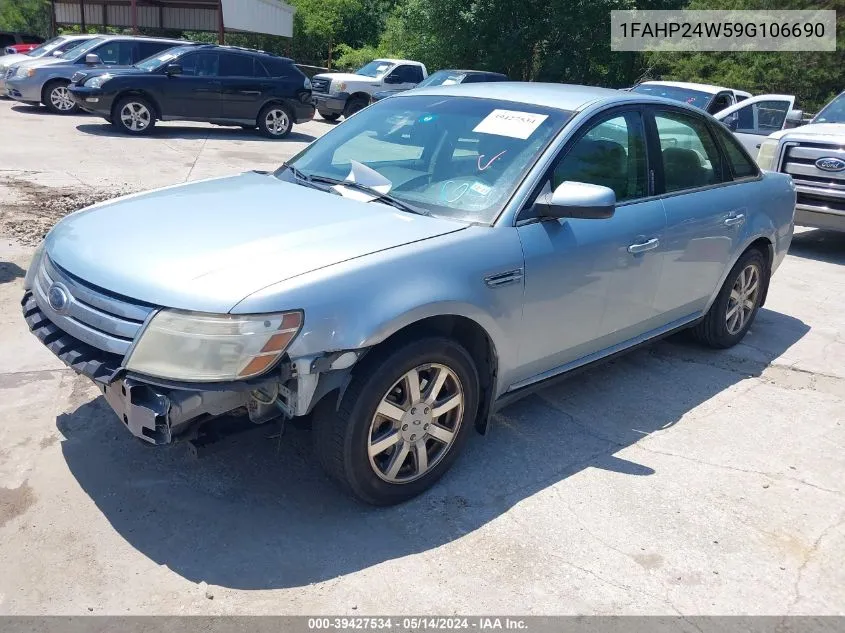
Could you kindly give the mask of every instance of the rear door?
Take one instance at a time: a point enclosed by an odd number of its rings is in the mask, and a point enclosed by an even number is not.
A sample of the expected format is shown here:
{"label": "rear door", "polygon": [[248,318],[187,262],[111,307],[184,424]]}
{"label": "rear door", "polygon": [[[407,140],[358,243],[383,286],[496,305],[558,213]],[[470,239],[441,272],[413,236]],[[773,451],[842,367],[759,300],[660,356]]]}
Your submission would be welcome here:
{"label": "rear door", "polygon": [[238,53],[225,52],[220,54],[219,76],[221,83],[221,118],[228,120],[256,122],[259,109],[269,88],[270,81],[268,73],[261,63],[252,56]]}
{"label": "rear door", "polygon": [[396,83],[389,83],[390,89],[409,89],[414,87],[424,79],[421,67],[414,65],[398,65],[389,75],[396,78]]}
{"label": "rear door", "polygon": [[[659,142],[658,158],[654,160],[656,188],[662,199],[667,219],[665,248],[666,258],[656,300],[657,309],[671,321],[684,318],[703,310],[720,281],[726,266],[733,260],[741,238],[747,212],[745,193],[733,176],[729,165],[705,116],[668,106],[651,106],[647,123]],[[759,173],[752,165],[753,174],[744,178],[757,178]]]}
{"label": "rear door", "polygon": [[221,84],[218,75],[219,55],[216,51],[201,51],[184,54],[178,61],[182,68],[182,73],[168,77],[161,91],[161,104],[164,117],[205,120],[216,119],[220,117]]}
{"label": "rear door", "polygon": [[795,99],[794,95],[787,95],[769,94],[752,97],[719,112],[713,116],[726,125],[754,158],[756,156],[763,139],[774,132],[782,130],[786,125],[788,113],[793,109]]}

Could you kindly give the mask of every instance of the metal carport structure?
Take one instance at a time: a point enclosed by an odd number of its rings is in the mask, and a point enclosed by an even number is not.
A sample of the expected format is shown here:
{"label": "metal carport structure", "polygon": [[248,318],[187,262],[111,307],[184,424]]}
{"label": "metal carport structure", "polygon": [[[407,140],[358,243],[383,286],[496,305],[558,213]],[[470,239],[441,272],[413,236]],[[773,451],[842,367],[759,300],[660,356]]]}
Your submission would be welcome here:
{"label": "metal carport structure", "polygon": [[218,32],[220,43],[224,41],[226,31],[252,32],[289,37],[293,35],[293,18],[295,9],[280,0],[51,0],[53,25],[79,25],[83,30],[89,27],[118,27],[131,28],[136,34],[139,28],[154,28],[187,31],[203,31]]}

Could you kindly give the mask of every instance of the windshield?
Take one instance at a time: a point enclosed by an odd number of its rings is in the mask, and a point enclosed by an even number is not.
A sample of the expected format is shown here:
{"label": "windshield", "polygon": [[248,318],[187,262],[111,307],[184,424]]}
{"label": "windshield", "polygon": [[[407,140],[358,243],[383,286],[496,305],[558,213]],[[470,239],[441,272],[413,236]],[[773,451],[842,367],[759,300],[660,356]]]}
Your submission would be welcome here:
{"label": "windshield", "polygon": [[631,89],[631,91],[652,96],[665,98],[686,103],[701,109],[706,109],[713,95],[705,92],[690,89],[671,86],[651,84],[640,84]]}
{"label": "windshield", "polygon": [[835,98],[820,111],[812,121],[812,123],[845,123],[845,92]]}
{"label": "windshield", "polygon": [[176,46],[176,47],[168,49],[135,64],[135,67],[141,69],[148,71],[153,71],[172,61],[195,47],[188,46]]}
{"label": "windshield", "polygon": [[463,81],[465,74],[461,73],[446,71],[437,71],[418,84],[417,87],[449,85],[459,84]]}
{"label": "windshield", "polygon": [[38,58],[48,54],[59,46],[66,38],[61,37],[57,37],[47,41],[31,51],[27,53],[27,55],[34,58]]}
{"label": "windshield", "polygon": [[298,171],[280,169],[276,176],[294,182],[297,176],[345,180],[350,173],[353,160],[362,163],[390,182],[389,194],[398,200],[432,215],[488,224],[493,222],[541,153],[572,116],[571,112],[522,103],[464,97],[404,96],[378,102],[364,109],[313,143],[288,163]]}
{"label": "windshield", "polygon": [[95,38],[90,40],[84,41],[78,45],[66,51],[62,54],[62,58],[75,61],[100,44],[106,41],[104,38]]}
{"label": "windshield", "polygon": [[356,74],[375,78],[385,74],[389,69],[393,67],[393,63],[382,60],[375,60],[358,69],[355,73]]}

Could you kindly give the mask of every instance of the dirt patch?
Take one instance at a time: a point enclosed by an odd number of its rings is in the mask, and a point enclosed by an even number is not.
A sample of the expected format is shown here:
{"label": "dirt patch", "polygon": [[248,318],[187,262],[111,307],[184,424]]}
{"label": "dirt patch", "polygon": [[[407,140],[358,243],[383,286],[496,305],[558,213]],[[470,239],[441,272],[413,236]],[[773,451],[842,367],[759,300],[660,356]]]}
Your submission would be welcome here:
{"label": "dirt patch", "polygon": [[35,496],[31,488],[25,481],[22,485],[16,488],[6,488],[0,487],[0,528],[14,518],[23,514],[35,503]]}
{"label": "dirt patch", "polygon": [[0,235],[10,237],[24,245],[36,246],[57,221],[70,213],[108,199],[131,193],[129,190],[98,191],[84,188],[48,187],[21,179],[10,178],[0,181],[0,185],[9,190],[11,200],[0,205]]}

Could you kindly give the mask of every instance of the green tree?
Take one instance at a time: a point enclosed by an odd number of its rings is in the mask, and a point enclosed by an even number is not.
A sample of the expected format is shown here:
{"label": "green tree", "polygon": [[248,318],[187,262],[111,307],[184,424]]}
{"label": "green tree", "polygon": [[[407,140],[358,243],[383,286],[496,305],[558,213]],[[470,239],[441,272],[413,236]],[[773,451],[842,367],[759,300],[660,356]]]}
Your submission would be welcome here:
{"label": "green tree", "polygon": [[0,30],[23,32],[47,37],[50,33],[50,0],[0,0]]}

